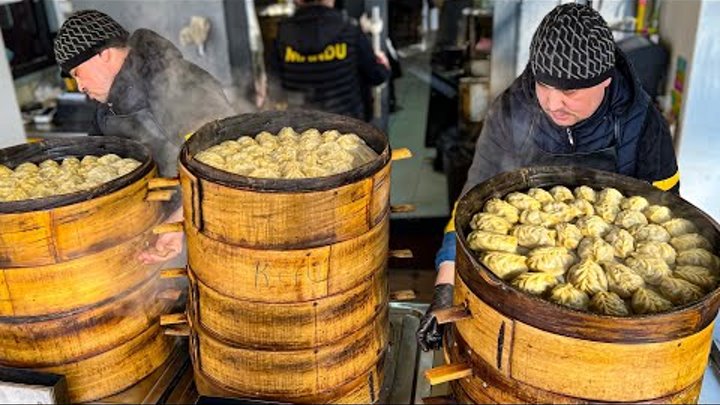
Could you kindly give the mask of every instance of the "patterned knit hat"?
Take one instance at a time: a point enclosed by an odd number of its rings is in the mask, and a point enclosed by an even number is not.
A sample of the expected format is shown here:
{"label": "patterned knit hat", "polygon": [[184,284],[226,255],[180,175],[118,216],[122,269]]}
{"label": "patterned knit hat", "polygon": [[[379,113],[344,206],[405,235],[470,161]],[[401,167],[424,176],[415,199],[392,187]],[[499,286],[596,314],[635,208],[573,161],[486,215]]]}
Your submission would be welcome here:
{"label": "patterned knit hat", "polygon": [[534,35],[530,49],[530,64],[536,80],[547,85],[563,90],[585,88],[595,86],[611,76],[615,63],[615,45],[613,36],[607,24],[598,12],[588,6],[575,3],[568,3],[556,7],[544,18]]}
{"label": "patterned knit hat", "polygon": [[69,73],[71,69],[86,61],[105,48],[112,45],[124,43],[130,34],[118,23],[109,16],[96,10],[83,10],[72,15],[63,23],[54,41],[54,51],[57,62],[64,73]]}

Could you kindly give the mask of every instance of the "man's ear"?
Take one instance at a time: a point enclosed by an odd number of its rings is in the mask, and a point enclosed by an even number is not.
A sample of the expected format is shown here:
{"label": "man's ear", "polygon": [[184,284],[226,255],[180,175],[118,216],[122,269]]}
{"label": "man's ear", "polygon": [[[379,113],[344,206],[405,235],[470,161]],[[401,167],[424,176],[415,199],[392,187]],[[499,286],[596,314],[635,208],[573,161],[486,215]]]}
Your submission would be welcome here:
{"label": "man's ear", "polygon": [[107,49],[104,49],[98,53],[98,57],[99,57],[101,61],[106,63],[109,62],[112,56],[109,48],[105,48]]}
{"label": "man's ear", "polygon": [[610,77],[601,82],[601,85],[603,89],[604,89],[608,87],[611,83],[612,81],[612,77]]}

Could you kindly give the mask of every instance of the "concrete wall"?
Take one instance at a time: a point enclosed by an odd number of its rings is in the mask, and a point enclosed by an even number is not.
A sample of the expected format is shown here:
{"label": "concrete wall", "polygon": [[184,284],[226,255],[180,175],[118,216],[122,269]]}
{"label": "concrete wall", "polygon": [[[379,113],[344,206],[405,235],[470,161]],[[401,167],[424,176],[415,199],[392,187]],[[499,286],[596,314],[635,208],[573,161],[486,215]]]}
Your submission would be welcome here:
{"label": "concrete wall", "polygon": [[4,41],[0,32],[0,148],[11,146],[25,142],[25,135],[21,117],[16,97],[10,68],[5,55],[5,48]]}

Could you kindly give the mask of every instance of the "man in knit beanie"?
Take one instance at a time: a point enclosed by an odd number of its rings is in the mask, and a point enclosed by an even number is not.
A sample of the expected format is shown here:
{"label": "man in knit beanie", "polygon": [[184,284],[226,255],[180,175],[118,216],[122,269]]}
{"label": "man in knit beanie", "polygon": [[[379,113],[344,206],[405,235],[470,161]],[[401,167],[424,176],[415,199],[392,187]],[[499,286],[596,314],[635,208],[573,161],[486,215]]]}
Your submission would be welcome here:
{"label": "man in knit beanie", "polygon": [[[523,73],[492,104],[486,116],[481,134],[477,140],[475,154],[463,192],[499,173],[529,166],[550,165],[580,166],[618,173],[647,181],[662,190],[679,191],[679,173],[668,125],[641,86],[639,80],[624,55],[615,45],[612,34],[603,18],[589,6],[569,3],[555,7],[542,21],[535,33],[530,46],[530,59]],[[433,311],[451,306],[455,271],[455,233],[452,219],[446,230],[442,246],[436,257],[437,276],[433,301],[417,332],[418,343],[424,349],[438,348],[442,339],[442,326],[437,324]]]}
{"label": "man in knit beanie", "polygon": [[[210,74],[184,59],[181,53],[171,42],[150,30],[138,29],[131,35],[118,23],[108,15],[96,10],[83,10],[72,15],[63,24],[57,34],[54,45],[56,60],[64,74],[72,76],[76,81],[80,90],[99,103],[92,134],[98,134],[125,137],[138,141],[149,148],[162,176],[172,177],[176,175],[179,150],[186,136],[207,122],[235,114],[220,85]],[[160,235],[154,247],[141,254],[140,260],[147,264],[169,260],[181,252],[183,237],[180,232]],[[183,216],[178,199],[167,221],[179,221]]]}

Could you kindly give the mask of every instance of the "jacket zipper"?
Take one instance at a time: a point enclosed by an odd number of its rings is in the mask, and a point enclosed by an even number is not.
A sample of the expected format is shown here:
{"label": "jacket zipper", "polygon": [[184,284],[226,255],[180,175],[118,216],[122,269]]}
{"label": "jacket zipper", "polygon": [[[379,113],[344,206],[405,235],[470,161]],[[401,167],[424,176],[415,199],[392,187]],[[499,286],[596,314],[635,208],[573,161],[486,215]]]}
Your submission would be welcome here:
{"label": "jacket zipper", "polygon": [[573,152],[575,152],[575,143],[573,135],[571,129],[568,127],[566,130],[568,140]]}

